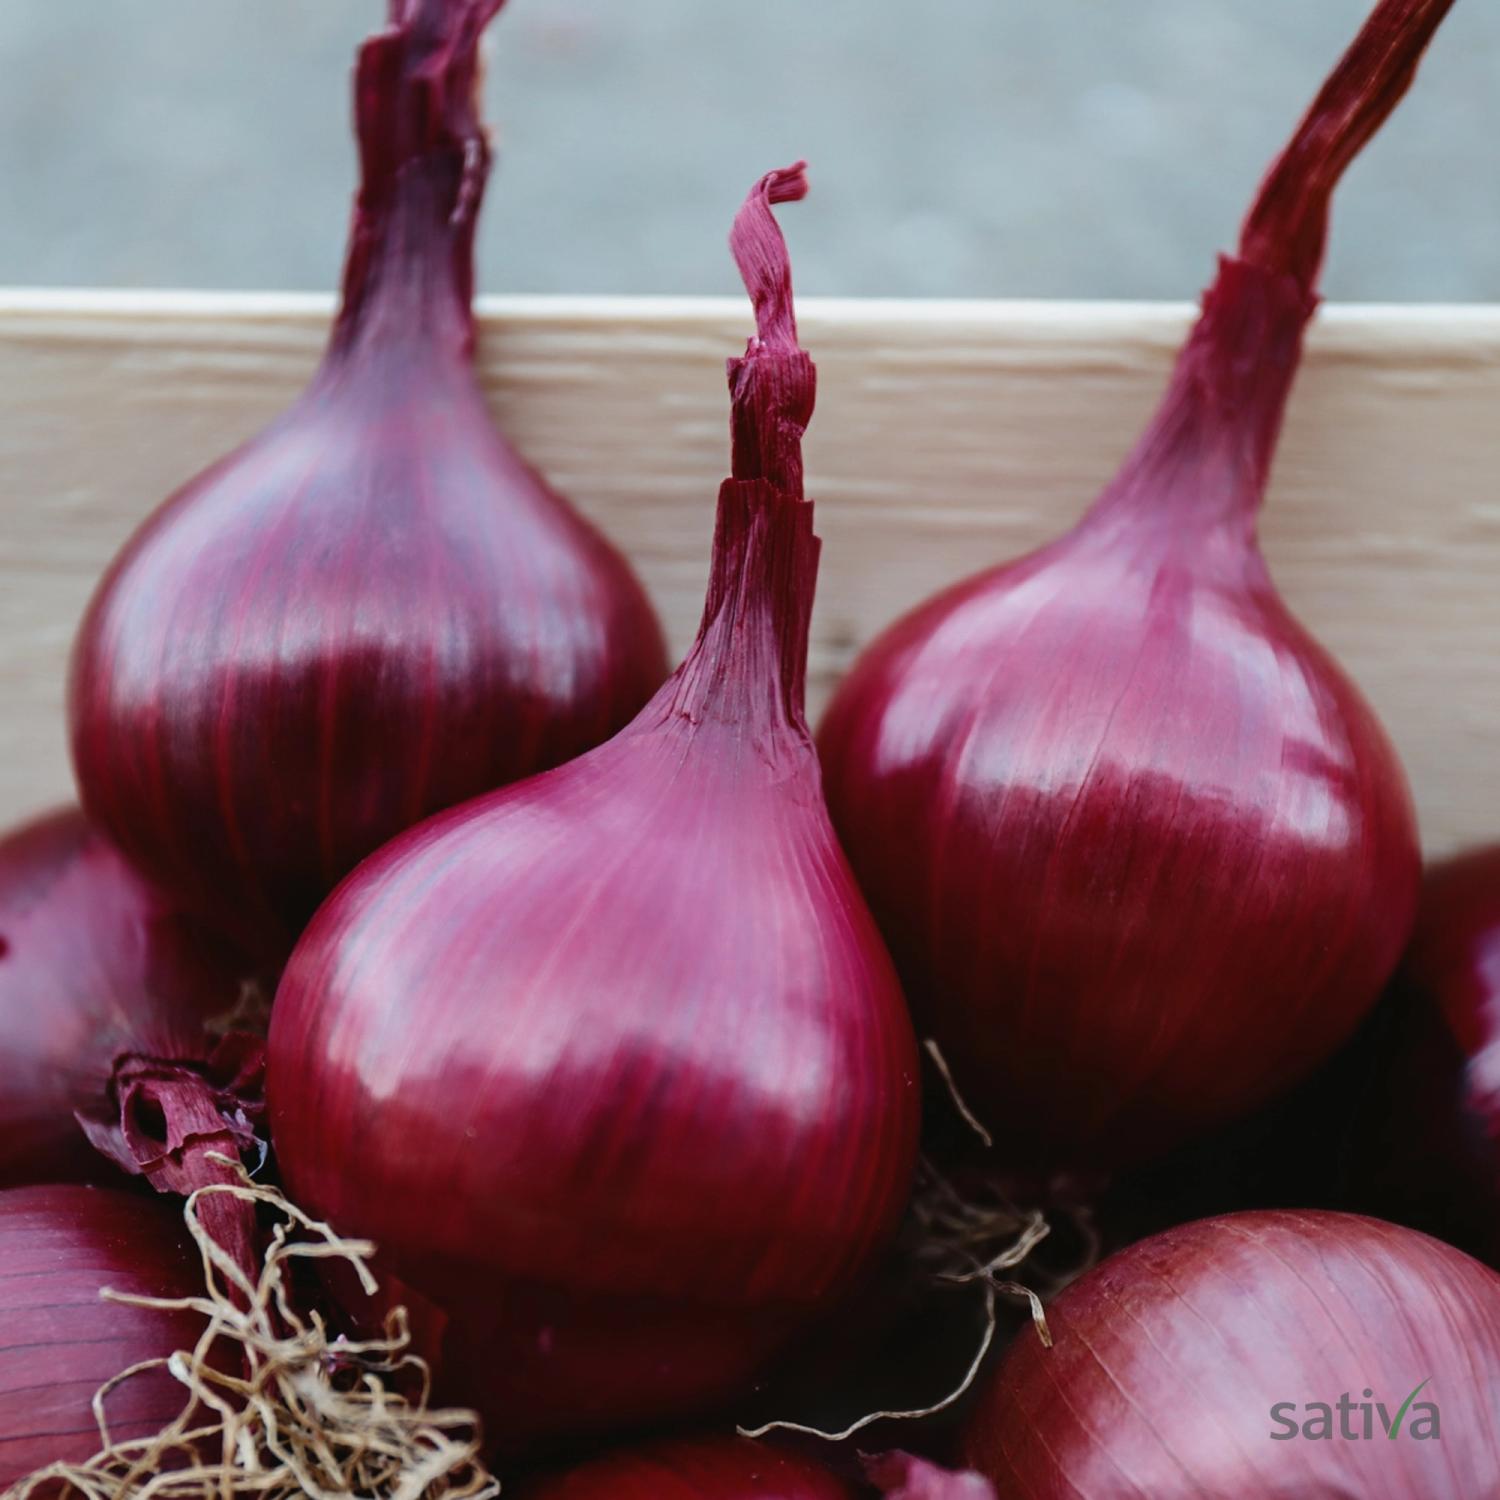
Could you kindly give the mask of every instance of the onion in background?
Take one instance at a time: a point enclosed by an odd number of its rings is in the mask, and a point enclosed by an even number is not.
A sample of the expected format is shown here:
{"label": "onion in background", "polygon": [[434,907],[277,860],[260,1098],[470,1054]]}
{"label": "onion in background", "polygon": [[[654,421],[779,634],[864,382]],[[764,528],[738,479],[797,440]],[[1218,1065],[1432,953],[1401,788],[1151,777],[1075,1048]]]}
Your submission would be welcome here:
{"label": "onion in background", "polygon": [[832,815],[900,969],[920,1025],[935,1034],[966,1098],[1012,1165],[1094,1172],[1147,1158],[1253,1108],[1330,1055],[1372,1005],[1398,957],[1414,912],[1419,852],[1409,791],[1392,746],[1358,690],[1285,608],[1256,545],[1255,526],[1322,261],[1331,193],[1343,171],[1399,100],[1451,0],[1382,0],[1266,179],[1244,224],[1237,256],[1224,260],[1154,419],[1118,474],[1074,531],[1036,553],[962,583],[900,620],[865,652],[833,701],[819,736]]}
{"label": "onion in background", "polygon": [[[231,1175],[212,1155],[257,1157],[263,1062],[262,1042],[236,1027],[241,1004],[254,989],[244,957],[137,872],[76,810],[63,808],[0,838],[0,1187],[72,1179],[109,1183],[122,1171],[144,1175],[162,1192],[183,1194]],[[242,1203],[216,1195],[202,1204],[204,1224],[243,1267],[253,1263],[254,1218]]]}
{"label": "onion in background", "polygon": [[276,960],[283,956],[320,901],[363,856],[433,811],[574,757],[625,725],[667,672],[660,630],[644,593],[620,555],[524,462],[493,425],[473,372],[473,237],[491,160],[476,101],[479,36],[503,0],[390,0],[391,25],[362,48],[356,78],[356,118],[362,166],[339,313],[325,358],[303,397],[266,430],[175,493],[131,539],[97,590],[74,649],[70,704],[73,757],[86,810],[146,872]]}

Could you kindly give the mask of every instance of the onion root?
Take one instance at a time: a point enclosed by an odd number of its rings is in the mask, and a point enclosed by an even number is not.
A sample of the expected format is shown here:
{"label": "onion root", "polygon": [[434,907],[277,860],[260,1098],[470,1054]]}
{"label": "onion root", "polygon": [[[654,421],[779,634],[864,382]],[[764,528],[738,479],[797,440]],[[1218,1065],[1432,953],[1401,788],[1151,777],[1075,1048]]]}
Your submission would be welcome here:
{"label": "onion root", "polygon": [[[298,1261],[341,1261],[371,1294],[377,1287],[368,1265],[375,1248],[367,1242],[344,1239],[291,1204],[275,1187],[254,1184],[238,1163],[217,1158],[234,1180],[201,1187],[186,1200],[184,1219],[202,1258],[204,1293],[174,1300],[102,1292],[105,1298],[164,1311],[197,1311],[209,1321],[195,1347],[129,1367],[98,1390],[93,1402],[101,1449],[83,1463],[55,1463],[16,1483],[5,1500],[58,1495],[98,1500],[217,1500],[252,1495],[264,1500],[356,1496],[396,1500],[489,1500],[500,1487],[479,1461],[479,1420],[471,1411],[428,1408],[429,1376],[425,1363],[411,1352],[405,1309],[392,1310],[381,1336],[355,1342],[331,1332],[317,1312],[299,1309],[293,1290]],[[163,1367],[186,1389],[181,1415],[152,1437],[113,1442],[106,1413],[110,1396],[122,1383]],[[215,1199],[232,1200],[276,1220],[254,1281],[216,1241],[204,1221]]]}

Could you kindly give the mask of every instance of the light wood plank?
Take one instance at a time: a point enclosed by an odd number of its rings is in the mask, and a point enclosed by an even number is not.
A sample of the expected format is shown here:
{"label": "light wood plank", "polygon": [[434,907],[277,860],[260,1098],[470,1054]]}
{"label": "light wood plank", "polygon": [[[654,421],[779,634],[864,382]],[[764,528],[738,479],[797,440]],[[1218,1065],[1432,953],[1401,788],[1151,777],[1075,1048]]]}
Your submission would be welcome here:
{"label": "light wood plank", "polygon": [[[1500,308],[1333,307],[1321,315],[1295,396],[1263,530],[1273,567],[1294,607],[1357,676],[1384,715],[1408,761],[1430,849],[1500,834],[1500,489]],[[808,302],[800,309],[804,340],[820,365],[820,403],[809,445],[809,472],[826,549],[811,663],[814,712],[861,642],[911,602],[986,562],[1018,553],[1069,525],[1112,470],[1153,404],[1191,311],[1184,305]],[[318,358],[330,305],[320,297],[0,291],[0,825],[70,792],[61,721],[64,667],[70,638],[93,580],[132,527],[172,487],[268,419],[294,396]],[[748,310],[736,300],[494,299],[483,306],[482,371],[497,414],[520,447],[630,552],[659,603],[677,648],[687,643],[700,607],[714,495],[727,461],[723,362],[746,338]]]}

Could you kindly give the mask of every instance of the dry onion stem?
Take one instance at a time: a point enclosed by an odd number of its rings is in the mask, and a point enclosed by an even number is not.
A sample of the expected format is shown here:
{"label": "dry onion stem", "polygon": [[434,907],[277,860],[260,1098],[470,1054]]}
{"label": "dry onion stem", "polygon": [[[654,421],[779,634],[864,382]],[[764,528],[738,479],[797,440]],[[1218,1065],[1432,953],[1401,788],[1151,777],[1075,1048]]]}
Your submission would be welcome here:
{"label": "dry onion stem", "polygon": [[[358,1342],[331,1335],[317,1311],[300,1312],[290,1291],[294,1261],[341,1260],[355,1272],[368,1295],[378,1288],[368,1266],[374,1246],[338,1237],[328,1226],[305,1215],[274,1188],[254,1185],[241,1169],[239,1183],[202,1187],[187,1199],[184,1219],[203,1259],[205,1294],[180,1300],[101,1294],[137,1306],[198,1311],[209,1323],[193,1350],[132,1366],[99,1389],[92,1402],[102,1449],[82,1464],[53,1464],[7,1490],[7,1500],[45,1494],[103,1499],[221,1500],[252,1495],[265,1500],[356,1496],[398,1500],[486,1500],[501,1489],[480,1463],[477,1418],[469,1411],[428,1409],[429,1379],[425,1363],[411,1353],[404,1308],[389,1315],[383,1337]],[[110,1391],[144,1371],[162,1366],[187,1389],[187,1400],[180,1416],[154,1437],[115,1442],[110,1437],[106,1409]],[[212,1194],[228,1194],[278,1216],[255,1286],[201,1226],[199,1202]]]}

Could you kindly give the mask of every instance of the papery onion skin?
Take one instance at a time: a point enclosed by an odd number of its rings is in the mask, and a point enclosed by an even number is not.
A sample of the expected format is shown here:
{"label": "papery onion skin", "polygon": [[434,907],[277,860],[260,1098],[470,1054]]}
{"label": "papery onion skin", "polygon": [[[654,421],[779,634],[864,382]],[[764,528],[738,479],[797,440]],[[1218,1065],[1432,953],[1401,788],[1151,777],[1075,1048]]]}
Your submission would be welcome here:
{"label": "papery onion skin", "polygon": [[72,752],[86,809],[150,874],[279,958],[322,898],[362,856],[431,812],[568,759],[605,739],[633,716],[667,674],[661,631],[643,591],[621,556],[520,458],[492,424],[473,371],[472,241],[490,157],[475,103],[477,37],[503,0],[392,0],[392,26],[363,47],[355,86],[363,181],[351,232],[342,309],[322,365],[304,396],[268,429],[175,493],[130,540],[97,591],[75,647],[70,702]]}
{"label": "papery onion skin", "polygon": [[[1013,1345],[973,1413],[965,1443],[966,1461],[992,1479],[1004,1500],[1301,1500],[1485,1500],[1500,1493],[1500,1276],[1454,1248],[1408,1229],[1357,1215],[1311,1212],[1241,1213],[1180,1226],[1119,1252],[1062,1293],[1047,1309],[1054,1348],[1024,1335]],[[1354,1402],[1384,1403],[1391,1417],[1420,1382],[1439,1414],[1439,1438],[1389,1437],[1372,1409],[1373,1438],[1363,1438],[1363,1412],[1353,1416],[1360,1438],[1273,1437],[1272,1405],[1294,1402],[1299,1430],[1308,1402],[1336,1405],[1346,1391]]]}
{"label": "papery onion skin", "polygon": [[1147,1157],[1249,1109],[1315,1065],[1354,1029],[1393,968],[1413,917],[1420,858],[1410,792],[1391,744],[1357,689],[1281,603],[1256,544],[1255,522],[1317,280],[1331,191],[1340,171],[1404,91],[1423,47],[1452,0],[1384,0],[1269,177],[1244,228],[1239,257],[1225,260],[1153,422],[1114,480],[1074,531],[1032,555],[964,582],[901,619],[863,654],[831,705],[819,738],[833,818],[902,973],[918,1022],[936,1035],[966,1097],[1015,1163],[1088,1172]]}
{"label": "papery onion skin", "polygon": [[[159,1311],[102,1301],[100,1288],[148,1296],[183,1297],[201,1289],[201,1275],[178,1209],[151,1198],[77,1185],[51,1185],[0,1190],[0,1486],[53,1462],[84,1459],[99,1448],[99,1433],[89,1406],[97,1389],[131,1365],[193,1347],[204,1326],[197,1314]],[[133,1378],[112,1395],[105,1410],[116,1439],[152,1435],[182,1410],[184,1388],[163,1369]]]}
{"label": "papery onion skin", "polygon": [[520,1491],[520,1500],[855,1500],[855,1490],[812,1460],[744,1439],[704,1438],[677,1440],[615,1453],[534,1483]]}
{"label": "papery onion skin", "polygon": [[[207,1157],[213,1150],[232,1157],[253,1144],[260,1101],[260,1042],[233,1029],[249,978],[245,957],[143,877],[73,808],[46,814],[0,838],[0,1187],[71,1180],[110,1182],[123,1170],[144,1174],[163,1191],[184,1193],[228,1174]],[[250,1216],[234,1201],[204,1203],[204,1221],[226,1249],[247,1261]]]}
{"label": "papery onion skin", "polygon": [[546,775],[440,815],[371,857],[322,908],[292,955],[273,1009],[268,1081],[273,1137],[292,1195],[345,1232],[374,1239],[399,1277],[448,1315],[442,1356],[447,1396],[481,1409],[490,1438],[509,1447],[556,1434],[685,1416],[742,1392],[772,1352],[852,1286],[895,1232],[914,1170],[918,1104],[915,1044],[895,973],[832,832],[802,711],[807,631],[818,554],[802,495],[799,438],[812,407],[812,365],[796,346],[784,249],[769,206],[805,191],[800,168],[767,177],[736,221],[735,247],[755,296],[760,335],[732,369],[736,475],[722,487],[704,624],[688,659],[642,714],[608,745]]}

